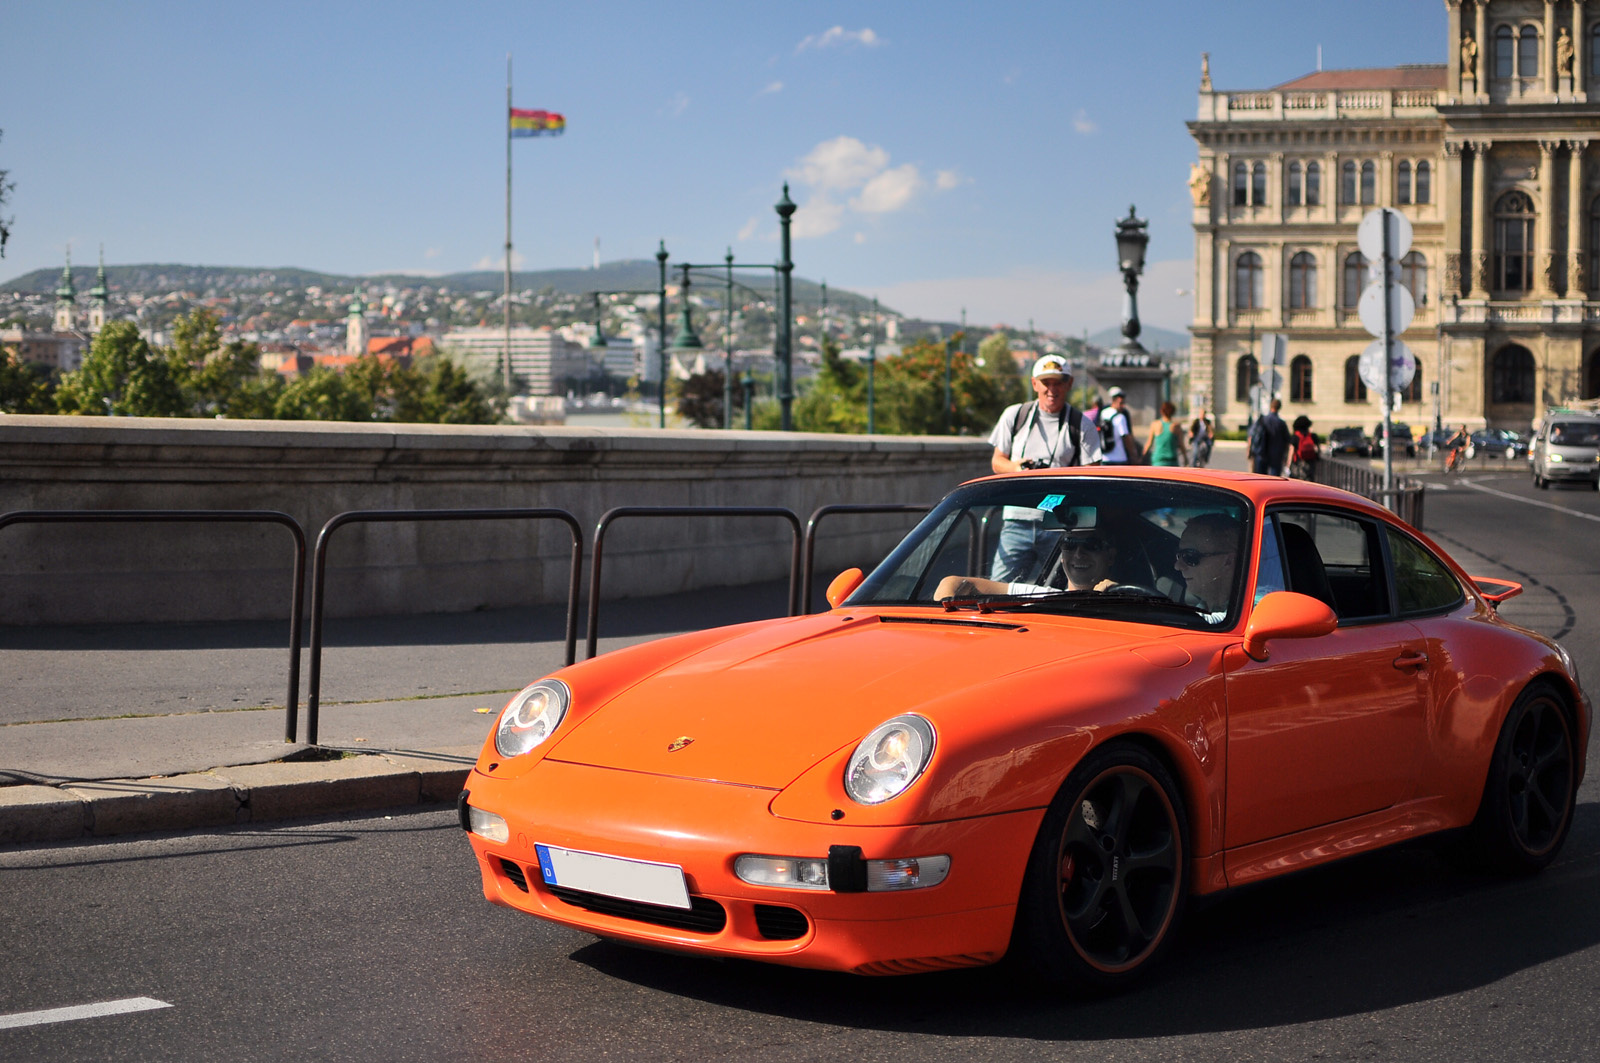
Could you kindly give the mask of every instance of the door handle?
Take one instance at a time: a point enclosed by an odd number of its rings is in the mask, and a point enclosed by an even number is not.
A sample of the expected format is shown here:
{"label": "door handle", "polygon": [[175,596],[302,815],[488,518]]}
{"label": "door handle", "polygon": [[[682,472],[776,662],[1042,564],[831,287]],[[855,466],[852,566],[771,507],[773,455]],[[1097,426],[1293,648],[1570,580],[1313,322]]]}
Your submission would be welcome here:
{"label": "door handle", "polygon": [[1416,652],[1403,654],[1392,662],[1396,669],[1404,670],[1411,669],[1419,669],[1425,667],[1429,660],[1425,653]]}

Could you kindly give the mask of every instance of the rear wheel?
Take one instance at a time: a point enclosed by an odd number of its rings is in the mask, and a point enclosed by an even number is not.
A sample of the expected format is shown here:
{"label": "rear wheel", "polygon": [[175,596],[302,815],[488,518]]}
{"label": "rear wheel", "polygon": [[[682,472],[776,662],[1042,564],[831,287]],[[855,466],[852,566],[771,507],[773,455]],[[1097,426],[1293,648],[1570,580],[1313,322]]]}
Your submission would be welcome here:
{"label": "rear wheel", "polygon": [[1537,686],[1523,692],[1508,713],[1495,747],[1479,811],[1469,839],[1476,856],[1493,869],[1511,872],[1539,871],[1556,857],[1570,829],[1575,801],[1574,769],[1575,755],[1571,726],[1563,707],[1549,687]]}
{"label": "rear wheel", "polygon": [[1188,889],[1186,821],[1182,801],[1169,770],[1153,755],[1137,745],[1114,743],[1092,751],[1073,771],[1048,810],[1031,854],[1020,901],[1012,952],[1033,973],[1053,983],[1100,991],[1120,990],[1135,981],[1163,952],[1179,921]]}

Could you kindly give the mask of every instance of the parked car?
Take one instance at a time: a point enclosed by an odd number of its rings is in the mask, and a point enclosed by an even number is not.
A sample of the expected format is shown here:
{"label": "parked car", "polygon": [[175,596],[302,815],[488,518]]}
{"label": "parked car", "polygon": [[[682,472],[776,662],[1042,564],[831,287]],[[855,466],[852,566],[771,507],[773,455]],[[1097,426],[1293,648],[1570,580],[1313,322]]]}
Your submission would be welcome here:
{"label": "parked car", "polygon": [[[488,901],[598,936],[674,951],[881,976],[990,964],[1008,953],[1043,981],[1102,990],[1121,988],[1147,970],[1171,941],[1188,900],[1435,832],[1455,831],[1469,856],[1505,870],[1534,871],[1555,860],[1571,827],[1593,716],[1567,652],[1553,640],[1500,620],[1495,608],[1521,585],[1470,576],[1432,542],[1377,504],[1315,483],[1194,469],[1100,467],[985,477],[953,491],[868,575],[850,568],[828,587],[829,611],[691,633],[615,650],[543,677],[513,696],[494,724],[457,804]],[[1043,553],[1002,583],[989,582],[999,523],[1022,513]]]}
{"label": "parked car", "polygon": [[1531,470],[1535,486],[1546,489],[1551,482],[1583,482],[1600,491],[1600,416],[1580,413],[1552,413],[1546,417],[1534,439],[1529,453]]}
{"label": "parked car", "polygon": [[1359,427],[1342,427],[1333,429],[1329,436],[1328,452],[1335,455],[1353,455],[1367,458],[1371,452],[1371,445],[1369,439]]}
{"label": "parked car", "polygon": [[1440,428],[1425,433],[1416,443],[1419,450],[1425,453],[1436,453],[1445,449],[1449,442],[1456,435],[1456,430],[1451,428]]}
{"label": "parked car", "polygon": [[[1403,424],[1392,424],[1392,429],[1396,448],[1403,448],[1403,453],[1408,457],[1416,457],[1416,447],[1410,426]],[[1383,454],[1385,447],[1383,424],[1379,422],[1375,427],[1372,437],[1372,452],[1375,456]]]}
{"label": "parked car", "polygon": [[1517,433],[1511,430],[1486,428],[1471,433],[1471,443],[1468,456],[1486,455],[1490,457],[1511,459],[1526,456],[1528,452],[1528,442]]}

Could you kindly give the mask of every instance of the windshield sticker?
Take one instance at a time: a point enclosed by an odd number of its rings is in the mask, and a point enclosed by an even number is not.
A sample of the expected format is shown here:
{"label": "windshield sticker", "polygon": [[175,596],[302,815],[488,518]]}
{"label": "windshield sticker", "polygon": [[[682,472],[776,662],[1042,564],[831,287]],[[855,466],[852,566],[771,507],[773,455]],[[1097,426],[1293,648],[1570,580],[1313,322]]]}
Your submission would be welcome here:
{"label": "windshield sticker", "polygon": [[1037,508],[1043,510],[1053,510],[1065,501],[1065,496],[1061,494],[1051,494],[1044,497],[1039,504]]}

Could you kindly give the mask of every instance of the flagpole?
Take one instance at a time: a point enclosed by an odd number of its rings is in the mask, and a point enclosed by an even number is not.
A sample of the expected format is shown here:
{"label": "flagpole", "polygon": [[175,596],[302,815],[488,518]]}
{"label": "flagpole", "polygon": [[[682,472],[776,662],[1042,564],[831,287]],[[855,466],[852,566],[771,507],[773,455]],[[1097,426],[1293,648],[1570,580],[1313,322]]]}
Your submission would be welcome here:
{"label": "flagpole", "polygon": [[511,279],[512,245],[512,141],[510,124],[512,105],[512,57],[508,52],[507,61],[507,108],[504,121],[506,140],[506,230],[504,276],[504,341],[502,361],[502,380],[507,396],[512,392],[511,352]]}

